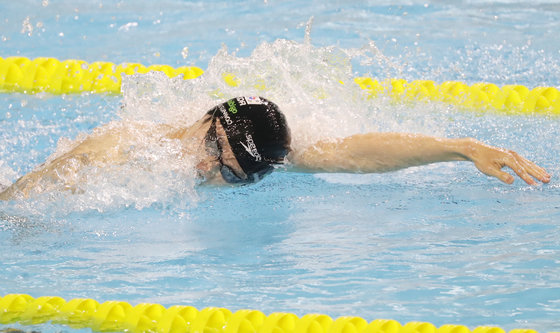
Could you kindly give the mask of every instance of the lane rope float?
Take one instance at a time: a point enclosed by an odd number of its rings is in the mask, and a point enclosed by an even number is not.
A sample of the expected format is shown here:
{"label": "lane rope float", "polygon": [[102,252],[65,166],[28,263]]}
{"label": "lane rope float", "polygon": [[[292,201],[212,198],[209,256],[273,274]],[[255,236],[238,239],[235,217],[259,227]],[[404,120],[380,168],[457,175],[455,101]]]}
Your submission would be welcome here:
{"label": "lane rope float", "polygon": [[[379,319],[369,322],[359,317],[346,316],[335,319],[323,314],[307,314],[301,317],[291,313],[273,313],[268,316],[257,310],[241,310],[234,312],[224,308],[209,307],[199,310],[194,307],[177,305],[166,308],[159,304],[142,303],[134,306],[122,301],[109,301],[100,303],[92,299],[73,299],[68,302],[60,297],[34,297],[24,294],[9,294],[0,298],[0,324],[11,324],[34,325],[48,323],[67,326],[76,329],[88,328],[97,332],[127,332],[138,333],[145,332],[168,333],[472,333],[506,333],[503,329],[496,327],[480,326],[471,331],[468,327],[460,325],[444,325],[438,328],[431,323],[423,322],[410,322],[404,325],[394,320]],[[537,333],[537,331],[528,329],[513,329],[508,333]]]}
{"label": "lane rope float", "polygon": [[[162,71],[171,78],[182,74],[184,79],[193,79],[203,74],[203,70],[197,67],[180,67],[176,68],[166,65],[158,65],[146,66],[136,63],[115,64],[110,62],[98,62],[88,63],[82,60],[68,60],[60,61],[54,58],[40,58],[30,59],[23,57],[0,57],[0,92],[13,92],[30,93],[45,92],[53,94],[67,94],[88,92],[120,94],[121,76],[152,71]],[[368,93],[371,98],[387,94],[399,102],[425,101],[438,101],[471,110],[492,110],[507,113],[522,113],[526,114],[539,113],[560,114],[560,91],[555,87],[536,87],[531,89],[521,85],[507,85],[500,87],[491,83],[478,83],[470,85],[456,81],[447,81],[440,84],[430,80],[417,80],[409,82],[403,79],[394,79],[378,80],[366,77],[357,77],[353,81]],[[241,82],[232,73],[224,73],[223,78],[229,86],[237,86]]]}
{"label": "lane rope float", "polygon": [[161,71],[171,78],[182,74],[184,79],[191,79],[200,76],[203,72],[199,67],[182,67],[176,68],[166,65],[158,65],[146,66],[136,63],[127,63],[118,65],[108,62],[98,62],[88,63],[82,60],[73,59],[61,61],[54,58],[36,58],[32,60],[24,57],[0,58],[0,91],[7,92],[17,92],[30,93],[45,92],[53,94],[66,94],[87,92],[120,94],[122,74],[130,75],[137,73],[146,73],[152,71]]}

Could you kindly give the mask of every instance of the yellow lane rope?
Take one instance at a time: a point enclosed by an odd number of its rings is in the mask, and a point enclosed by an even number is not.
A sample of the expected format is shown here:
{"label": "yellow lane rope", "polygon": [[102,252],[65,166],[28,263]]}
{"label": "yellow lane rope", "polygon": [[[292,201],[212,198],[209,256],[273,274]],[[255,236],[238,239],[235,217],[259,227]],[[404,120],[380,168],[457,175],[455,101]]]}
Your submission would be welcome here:
{"label": "yellow lane rope", "polygon": [[383,93],[388,94],[399,100],[409,101],[418,100],[424,100],[439,101],[472,110],[492,110],[507,113],[543,113],[560,114],[560,91],[554,87],[538,87],[531,89],[521,85],[507,85],[500,87],[491,83],[477,83],[470,86],[462,82],[454,81],[447,81],[438,85],[434,81],[426,80],[419,80],[408,82],[402,79],[391,79],[380,82],[369,78],[356,78],[355,82],[363,89],[368,90],[373,97]]}
{"label": "yellow lane rope", "polygon": [[[42,58],[30,59],[23,57],[0,58],[0,92],[15,92],[30,93],[45,92],[55,94],[66,94],[87,92],[120,94],[122,74],[146,73],[150,71],[162,71],[171,78],[182,74],[184,79],[193,79],[203,74],[203,70],[196,67],[182,67],[176,68],[166,65],[145,66],[137,63],[116,64],[108,62],[96,62],[90,63],[80,60],[66,60],[62,61],[52,58]],[[521,85],[508,85],[500,87],[491,83],[478,83],[471,85],[455,81],[448,81],[438,84],[429,80],[419,80],[408,82],[402,79],[394,79],[378,80],[366,77],[357,77],[354,81],[372,97],[388,95],[401,102],[408,102],[421,100],[438,101],[473,110],[491,110],[509,113],[543,113],[560,114],[560,91],[554,87],[537,87],[530,89]],[[239,81],[232,73],[224,73],[223,78],[226,83],[232,86],[238,85]]]}
{"label": "yellow lane rope", "polygon": [[[0,299],[0,324],[12,324],[35,325],[49,322],[77,329],[87,328],[99,332],[129,332],[136,333],[145,332],[168,333],[472,333],[506,333],[502,328],[481,326],[471,330],[463,325],[446,325],[436,328],[433,324],[424,322],[410,322],[404,325],[394,320],[379,319],[368,322],[364,318],[347,316],[335,319],[323,314],[309,314],[299,317],[290,313],[273,313],[268,316],[257,310],[241,310],[234,312],[224,308],[206,308],[199,310],[191,306],[173,306],[166,308],[158,304],[143,303],[133,306],[126,302],[118,301],[108,301],[101,304],[94,299],[73,299],[68,302],[59,297],[42,297],[34,298],[25,294],[8,294]],[[513,329],[508,333],[538,333],[533,329]]]}
{"label": "yellow lane rope", "polygon": [[52,58],[37,58],[33,60],[23,57],[0,58],[0,91],[9,92],[22,92],[27,93],[46,92],[54,94],[63,94],[89,92],[98,93],[120,93],[122,74],[146,73],[150,71],[161,71],[170,77],[175,77],[182,74],[185,79],[191,79],[200,76],[203,72],[199,67],[185,67],[173,68],[167,65],[158,65],[146,66],[136,63],[129,63],[118,65],[108,62],[96,62],[90,63],[80,60],[66,60],[62,61]]}

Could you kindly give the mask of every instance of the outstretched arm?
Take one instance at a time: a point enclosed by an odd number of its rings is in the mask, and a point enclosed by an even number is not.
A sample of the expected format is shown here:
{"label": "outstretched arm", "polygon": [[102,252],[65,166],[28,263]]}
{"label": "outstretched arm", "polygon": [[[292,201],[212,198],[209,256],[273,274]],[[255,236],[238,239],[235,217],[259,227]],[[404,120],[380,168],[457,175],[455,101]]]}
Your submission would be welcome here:
{"label": "outstretched arm", "polygon": [[370,133],[354,135],[337,141],[321,141],[301,152],[294,152],[290,158],[295,168],[303,171],[318,172],[339,172],[374,173],[391,171],[409,167],[439,162],[456,161],[472,161],[481,172],[487,175],[495,177],[510,185],[514,180],[513,176],[501,169],[506,166],[510,168],[527,183],[533,185],[537,184],[533,177],[542,182],[547,183],[550,179],[550,175],[542,168],[510,150],[490,146],[471,138],[454,139],[442,138],[416,134],[392,133]]}

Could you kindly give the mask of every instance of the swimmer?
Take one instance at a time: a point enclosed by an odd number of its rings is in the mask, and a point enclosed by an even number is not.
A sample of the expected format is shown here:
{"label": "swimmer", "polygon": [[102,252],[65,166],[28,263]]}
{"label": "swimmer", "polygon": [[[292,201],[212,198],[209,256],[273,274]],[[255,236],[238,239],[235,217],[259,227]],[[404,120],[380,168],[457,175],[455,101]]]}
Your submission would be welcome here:
{"label": "swimmer", "polygon": [[5,200],[16,197],[26,198],[33,194],[48,190],[48,183],[62,183],[65,189],[74,191],[80,180],[75,176],[83,167],[115,165],[126,163],[128,150],[134,146],[131,139],[140,134],[154,135],[163,140],[179,140],[184,154],[196,157],[196,169],[202,183],[222,185],[229,184],[245,184],[257,182],[282,164],[287,171],[311,172],[379,173],[439,162],[458,161],[470,161],[484,174],[495,177],[508,184],[514,183],[514,177],[501,169],[509,166],[526,184],[537,185],[537,180],[547,184],[551,177],[545,170],[511,150],[493,147],[471,138],[442,138],[416,134],[379,132],[353,135],[339,140],[323,140],[301,151],[292,151],[290,131],[283,114],[275,103],[261,97],[236,97],[213,108],[191,126],[178,128],[168,125],[139,123],[106,131],[96,131],[67,152],[46,162],[22,177],[0,194],[0,199]]}

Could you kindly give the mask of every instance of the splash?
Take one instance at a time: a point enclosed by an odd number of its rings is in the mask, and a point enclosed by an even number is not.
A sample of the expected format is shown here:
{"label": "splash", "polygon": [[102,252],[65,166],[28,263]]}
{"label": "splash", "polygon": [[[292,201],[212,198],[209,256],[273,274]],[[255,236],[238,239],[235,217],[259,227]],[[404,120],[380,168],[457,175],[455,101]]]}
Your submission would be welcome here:
{"label": "splash", "polygon": [[388,98],[371,98],[353,82],[356,75],[352,64],[357,61],[364,65],[377,64],[386,68],[398,68],[399,64],[395,64],[371,43],[360,49],[344,49],[336,47],[314,47],[307,37],[304,43],[281,39],[270,43],[264,42],[255,48],[249,57],[240,57],[223,46],[211,60],[207,69],[201,77],[191,80],[171,79],[160,73],[127,77],[123,82],[123,108],[120,114],[123,119],[139,119],[167,123],[179,123],[187,125],[197,120],[207,110],[226,99],[241,95],[258,95],[274,101],[279,105],[285,114],[292,131],[294,149],[302,149],[320,140],[335,139],[357,133],[386,130],[443,133],[439,118],[430,116],[434,108],[447,113],[447,107],[440,105],[397,105]]}
{"label": "splash", "polygon": [[7,188],[10,183],[10,180],[15,178],[16,174],[17,173],[8,166],[6,164],[4,161],[0,161],[0,192],[6,188]]}
{"label": "splash", "polygon": [[[195,162],[193,158],[184,154],[182,145],[178,140],[168,139],[162,136],[161,127],[153,122],[116,120],[95,129],[89,134],[82,133],[74,140],[63,138],[59,140],[56,150],[46,161],[46,166],[53,162],[56,167],[58,159],[65,159],[68,153],[72,158],[60,168],[55,169],[56,177],[52,177],[50,172],[24,187],[30,196],[30,200],[17,200],[11,209],[0,202],[0,211],[9,211],[16,208],[15,213],[30,216],[51,213],[55,216],[63,216],[72,212],[92,210],[102,212],[131,207],[139,210],[154,206],[162,207],[173,206],[179,209],[186,209],[197,201]],[[88,144],[95,146],[91,153],[95,157],[96,151],[106,149],[109,161],[105,161],[104,154],[99,158],[92,157],[92,163],[85,161],[90,159],[86,154],[75,154],[70,152],[87,139],[92,139]],[[110,145],[116,139],[122,153],[118,159],[113,160],[109,152],[116,148]],[[0,165],[3,176],[9,177],[8,172]],[[108,138],[109,144],[103,143]],[[21,195],[17,192],[16,199]],[[35,170],[41,170],[41,165]]]}
{"label": "splash", "polygon": [[[308,38],[303,44],[288,40],[277,40],[271,43],[265,42],[256,47],[250,56],[240,58],[223,47],[213,58],[204,74],[200,78],[184,81],[181,77],[171,78],[159,72],[124,77],[122,86],[123,98],[115,120],[94,130],[92,134],[81,134],[75,140],[61,139],[49,161],[65,154],[90,135],[105,135],[112,131],[132,133],[134,139],[130,144],[130,159],[125,163],[82,168],[73,180],[80,185],[70,193],[59,186],[43,186],[49,192],[40,197],[46,202],[65,201],[63,212],[89,210],[103,211],[128,207],[142,209],[155,205],[169,205],[186,208],[198,200],[197,181],[193,156],[182,156],[180,144],[171,140],[163,141],[153,128],[164,124],[176,127],[188,127],[201,117],[211,107],[231,97],[242,95],[256,95],[265,97],[276,102],[284,112],[292,132],[294,150],[303,149],[320,140],[334,140],[353,134],[374,131],[408,131],[436,134],[444,132],[441,119],[446,116],[448,110],[440,105],[397,105],[389,98],[371,98],[354,83],[355,73],[352,63],[359,61],[365,64],[380,63],[387,64],[388,60],[373,44],[361,49],[344,49],[336,47],[314,47]],[[137,130],[139,124],[150,130]]]}

